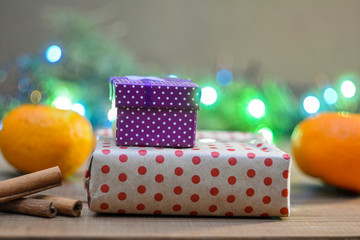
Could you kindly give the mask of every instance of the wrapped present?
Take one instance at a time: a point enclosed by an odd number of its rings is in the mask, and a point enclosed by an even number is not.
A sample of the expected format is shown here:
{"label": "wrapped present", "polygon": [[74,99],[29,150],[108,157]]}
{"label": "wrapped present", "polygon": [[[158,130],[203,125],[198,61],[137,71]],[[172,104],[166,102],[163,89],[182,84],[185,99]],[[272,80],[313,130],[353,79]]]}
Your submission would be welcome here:
{"label": "wrapped present", "polygon": [[126,146],[152,146],[175,147],[193,147],[195,140],[197,115],[200,105],[200,88],[190,80],[170,78],[166,79],[155,77],[125,76],[127,77],[113,77],[110,79],[112,92],[110,94],[115,96],[115,105],[117,109],[116,134],[116,144]]}
{"label": "wrapped present", "polygon": [[290,156],[274,146],[264,143],[249,134],[243,137],[243,141],[208,142],[208,138],[197,140],[195,147],[182,149],[116,146],[115,141],[111,138],[103,138],[99,140],[89,163],[85,176],[85,184],[87,189],[89,206],[92,211],[101,213],[138,214],[192,215],[207,216],[289,216],[289,176]]}

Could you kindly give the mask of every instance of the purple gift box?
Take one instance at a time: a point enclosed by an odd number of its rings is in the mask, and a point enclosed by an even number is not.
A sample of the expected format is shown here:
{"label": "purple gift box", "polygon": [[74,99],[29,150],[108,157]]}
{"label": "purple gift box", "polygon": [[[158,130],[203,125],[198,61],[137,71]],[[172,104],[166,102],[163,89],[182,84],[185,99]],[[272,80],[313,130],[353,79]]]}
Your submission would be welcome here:
{"label": "purple gift box", "polygon": [[200,108],[200,99],[201,91],[199,86],[189,80],[174,78],[161,78],[150,76],[127,76],[125,77],[113,77],[110,79],[111,83],[111,96],[115,96],[115,105],[117,109],[116,134],[116,145],[137,146],[181,147],[194,147],[196,130],[197,112]]}

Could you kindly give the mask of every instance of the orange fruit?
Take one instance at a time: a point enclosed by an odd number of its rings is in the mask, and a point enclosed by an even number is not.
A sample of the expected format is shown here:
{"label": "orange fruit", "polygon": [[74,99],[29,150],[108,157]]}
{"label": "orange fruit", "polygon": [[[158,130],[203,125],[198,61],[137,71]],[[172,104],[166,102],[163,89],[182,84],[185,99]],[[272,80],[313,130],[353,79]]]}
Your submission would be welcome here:
{"label": "orange fruit", "polygon": [[77,113],[70,110],[61,110],[49,106],[25,104],[18,107],[9,112],[3,120],[3,127],[0,133],[0,147],[4,157],[12,166],[24,173],[30,173],[55,166],[59,166],[64,178],[73,174],[84,163],[91,152],[94,138],[91,124],[88,120]]}
{"label": "orange fruit", "polygon": [[311,176],[319,178],[329,184],[352,191],[360,192],[360,162],[359,158],[360,154],[360,114],[338,113],[323,113],[316,116],[308,118],[299,123],[292,134],[291,145],[294,159],[302,171]]}

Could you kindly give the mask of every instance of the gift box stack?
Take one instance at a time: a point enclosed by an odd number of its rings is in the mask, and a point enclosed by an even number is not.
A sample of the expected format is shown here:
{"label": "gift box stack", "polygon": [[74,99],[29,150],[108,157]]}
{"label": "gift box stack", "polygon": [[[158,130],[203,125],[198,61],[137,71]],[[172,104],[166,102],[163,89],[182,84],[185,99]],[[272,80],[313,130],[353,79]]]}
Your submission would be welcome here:
{"label": "gift box stack", "polygon": [[103,137],[98,141],[96,148],[89,161],[85,177],[85,185],[87,190],[89,207],[93,212],[127,214],[146,214],[216,216],[254,216],[258,217],[281,216],[289,216],[289,193],[290,187],[289,180],[290,156],[272,145],[265,142],[263,138],[255,134],[236,132],[211,132],[201,131],[196,134],[196,119],[200,104],[200,88],[191,81],[182,79],[166,79],[155,77],[128,76],[111,78],[112,93],[115,97],[117,110],[116,137]]}

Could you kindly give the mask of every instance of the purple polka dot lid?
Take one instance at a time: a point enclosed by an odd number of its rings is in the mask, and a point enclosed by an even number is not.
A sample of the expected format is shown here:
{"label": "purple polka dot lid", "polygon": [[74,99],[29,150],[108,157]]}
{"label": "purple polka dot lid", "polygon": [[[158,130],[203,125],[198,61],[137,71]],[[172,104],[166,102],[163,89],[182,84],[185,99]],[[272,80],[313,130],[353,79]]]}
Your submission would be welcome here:
{"label": "purple polka dot lid", "polygon": [[110,96],[114,97],[115,105],[117,109],[116,136],[116,145],[137,146],[174,147],[194,147],[196,130],[197,112],[200,108],[201,88],[190,80],[174,78],[162,78],[150,76],[127,76],[125,77],[113,77],[109,80],[112,82]]}

